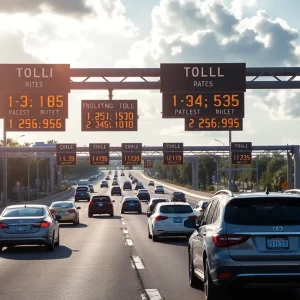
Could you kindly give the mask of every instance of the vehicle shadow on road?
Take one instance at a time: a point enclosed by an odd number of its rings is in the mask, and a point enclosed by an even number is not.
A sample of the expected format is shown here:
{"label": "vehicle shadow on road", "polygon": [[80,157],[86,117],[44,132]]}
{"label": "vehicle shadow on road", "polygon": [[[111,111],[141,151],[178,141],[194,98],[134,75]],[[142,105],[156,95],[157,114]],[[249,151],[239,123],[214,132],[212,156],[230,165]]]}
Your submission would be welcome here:
{"label": "vehicle shadow on road", "polygon": [[188,245],[188,240],[185,238],[160,238],[159,241],[161,243],[168,244],[166,245],[178,246],[187,247]]}
{"label": "vehicle shadow on road", "polygon": [[113,219],[111,220],[116,219],[120,220],[121,218],[121,216],[115,216],[111,217],[108,215],[97,215],[95,216],[94,214],[93,218],[96,219]]}
{"label": "vehicle shadow on road", "polygon": [[89,226],[89,225],[83,223],[77,224],[79,225],[68,224],[60,223],[60,228],[85,228]]}
{"label": "vehicle shadow on road", "polygon": [[53,252],[47,250],[45,246],[19,246],[4,248],[2,253],[0,253],[0,258],[10,260],[40,260],[65,259],[71,256],[73,251],[77,253],[77,250],[73,250],[67,247],[62,245],[63,246],[56,247]]}

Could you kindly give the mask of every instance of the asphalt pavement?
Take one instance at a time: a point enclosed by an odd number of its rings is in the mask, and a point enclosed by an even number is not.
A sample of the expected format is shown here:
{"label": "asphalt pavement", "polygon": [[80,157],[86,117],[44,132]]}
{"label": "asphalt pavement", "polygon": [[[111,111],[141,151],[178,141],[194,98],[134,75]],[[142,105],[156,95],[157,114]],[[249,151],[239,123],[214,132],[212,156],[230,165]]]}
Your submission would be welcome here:
{"label": "asphalt pavement", "polygon": [[[146,203],[142,205],[144,212],[140,215],[133,213],[120,214],[120,196],[113,196],[115,214],[113,218],[107,216],[97,216],[88,219],[87,213],[88,203],[83,201],[75,204],[81,207],[80,214],[80,225],[76,226],[64,224],[60,226],[61,245],[52,252],[48,252],[42,247],[17,247],[6,249],[0,256],[0,299],[11,300],[51,300],[133,300],[137,299],[166,300],[204,300],[203,291],[191,288],[188,283],[188,266],[187,241],[173,239],[154,243],[148,238],[147,229]],[[249,292],[242,291],[242,297],[248,296],[254,297],[258,300],[268,297],[276,300],[288,296],[271,290],[266,294],[259,291]],[[95,194],[110,194],[110,188],[100,188],[100,181],[94,182]],[[147,186],[148,180],[136,172],[137,177]],[[119,176],[120,187],[129,178]],[[136,194],[134,190],[123,192],[123,196]],[[166,197],[170,197],[171,190],[166,189]],[[154,197],[154,189],[149,187],[150,194]],[[199,200],[196,196],[195,203]],[[242,299],[239,294],[237,299]],[[293,299],[290,295],[288,299]]]}

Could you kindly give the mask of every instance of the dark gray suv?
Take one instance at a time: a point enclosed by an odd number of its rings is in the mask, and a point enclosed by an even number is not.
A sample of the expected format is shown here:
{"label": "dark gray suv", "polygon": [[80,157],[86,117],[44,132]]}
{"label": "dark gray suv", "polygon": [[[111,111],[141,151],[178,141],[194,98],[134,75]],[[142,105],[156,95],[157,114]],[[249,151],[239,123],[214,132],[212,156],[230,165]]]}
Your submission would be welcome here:
{"label": "dark gray suv", "polygon": [[188,247],[189,261],[189,282],[192,287],[198,287],[203,288],[206,300],[214,300],[221,299],[224,291],[231,293],[232,287],[243,286],[250,286],[257,283],[268,286],[274,282],[286,285],[293,283],[300,283],[300,195],[285,193],[250,193],[234,195],[229,191],[223,190],[216,193],[210,201],[204,213],[198,221],[195,231],[190,238]]}

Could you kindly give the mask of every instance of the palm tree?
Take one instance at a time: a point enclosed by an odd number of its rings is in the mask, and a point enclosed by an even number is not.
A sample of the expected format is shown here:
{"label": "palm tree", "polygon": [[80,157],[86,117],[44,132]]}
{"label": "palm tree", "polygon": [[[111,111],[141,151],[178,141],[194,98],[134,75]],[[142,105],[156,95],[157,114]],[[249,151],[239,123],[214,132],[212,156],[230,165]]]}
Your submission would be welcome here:
{"label": "palm tree", "polygon": [[[19,143],[17,141],[13,141],[15,140],[11,138],[7,138],[7,146],[12,146],[10,147],[19,146]],[[3,146],[4,144],[3,140],[0,140],[0,145]]]}
{"label": "palm tree", "polygon": [[25,143],[21,146],[24,147],[29,147],[34,143],[24,142]]}
{"label": "palm tree", "polygon": [[58,141],[51,139],[53,140],[49,140],[48,139],[47,144],[57,144],[58,142]]}

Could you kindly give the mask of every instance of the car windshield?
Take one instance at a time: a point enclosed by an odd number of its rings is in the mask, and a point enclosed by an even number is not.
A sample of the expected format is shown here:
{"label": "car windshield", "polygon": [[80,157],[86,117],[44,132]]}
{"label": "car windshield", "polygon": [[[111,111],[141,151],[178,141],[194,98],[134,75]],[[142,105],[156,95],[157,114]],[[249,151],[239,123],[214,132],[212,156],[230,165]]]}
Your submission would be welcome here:
{"label": "car windshield", "polygon": [[39,207],[22,207],[20,208],[8,208],[3,212],[2,217],[41,217],[45,215],[45,212],[43,208]]}
{"label": "car windshield", "polygon": [[102,181],[103,184],[106,184],[108,182],[106,181]]}
{"label": "car windshield", "polygon": [[88,188],[86,187],[79,187],[75,190],[78,191],[88,191]]}
{"label": "car windshield", "polygon": [[190,206],[186,205],[165,205],[160,207],[160,212],[164,214],[182,214],[186,213],[186,214],[194,212]]}
{"label": "car windshield", "polygon": [[63,202],[59,203],[52,203],[50,207],[51,208],[72,208],[74,207],[73,203],[69,202]]}
{"label": "car windshield", "polygon": [[238,225],[270,226],[279,225],[300,225],[300,203],[299,199],[296,195],[295,197],[265,197],[236,199],[229,202],[225,209],[225,214],[224,219],[226,223]]}
{"label": "car windshield", "polygon": [[164,187],[162,186],[156,186],[156,188],[162,189]]}
{"label": "car windshield", "polygon": [[141,193],[149,193],[148,190],[144,189],[139,189],[138,192]]}
{"label": "car windshield", "polygon": [[185,195],[181,192],[174,192],[173,195],[178,196],[182,196]]}
{"label": "car windshield", "polygon": [[131,201],[139,201],[139,199],[137,198],[126,198],[125,197],[124,202]]}

